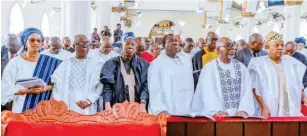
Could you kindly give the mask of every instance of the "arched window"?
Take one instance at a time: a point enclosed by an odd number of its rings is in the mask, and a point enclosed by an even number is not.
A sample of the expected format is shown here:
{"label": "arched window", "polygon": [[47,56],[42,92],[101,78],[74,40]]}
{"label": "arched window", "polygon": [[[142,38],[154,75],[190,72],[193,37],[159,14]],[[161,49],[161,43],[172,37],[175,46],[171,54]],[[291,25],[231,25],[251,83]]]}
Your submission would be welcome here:
{"label": "arched window", "polygon": [[41,26],[41,30],[44,36],[49,36],[49,18],[46,12],[45,12],[42,17]]}
{"label": "arched window", "polygon": [[9,32],[12,33],[17,34],[21,32],[24,28],[24,22],[22,10],[19,4],[16,2],[13,6],[11,10],[10,17],[10,21]]}

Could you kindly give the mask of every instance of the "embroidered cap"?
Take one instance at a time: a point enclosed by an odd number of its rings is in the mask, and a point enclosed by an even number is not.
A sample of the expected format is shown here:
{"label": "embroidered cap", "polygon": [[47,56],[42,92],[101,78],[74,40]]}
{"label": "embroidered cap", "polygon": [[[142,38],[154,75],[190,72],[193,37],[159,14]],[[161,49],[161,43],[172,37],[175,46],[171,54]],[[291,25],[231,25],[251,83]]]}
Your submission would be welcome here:
{"label": "embroidered cap", "polygon": [[127,33],[123,34],[122,39],[124,41],[128,40],[126,39],[131,39],[135,40],[135,34],[132,32],[125,32]]}
{"label": "embroidered cap", "polygon": [[283,35],[272,31],[265,37],[264,43],[265,41],[265,44],[269,44],[267,43],[277,40],[282,40]]}

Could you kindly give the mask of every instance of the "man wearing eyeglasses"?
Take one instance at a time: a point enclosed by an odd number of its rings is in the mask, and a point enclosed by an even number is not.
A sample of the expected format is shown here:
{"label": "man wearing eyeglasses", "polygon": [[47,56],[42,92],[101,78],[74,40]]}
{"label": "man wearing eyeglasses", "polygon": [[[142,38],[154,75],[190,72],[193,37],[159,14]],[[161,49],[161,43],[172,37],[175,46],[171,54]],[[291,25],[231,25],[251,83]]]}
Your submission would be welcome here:
{"label": "man wearing eyeglasses", "polygon": [[128,32],[123,35],[123,51],[121,56],[116,57],[109,60],[105,63],[101,71],[100,77],[100,81],[103,85],[103,95],[102,95],[105,107],[103,107],[107,110],[111,110],[111,107],[116,103],[121,103],[125,101],[136,102],[140,103],[140,112],[146,112],[146,106],[148,103],[149,95],[147,81],[147,72],[149,63],[142,59],[136,55],[136,46],[135,37],[133,32]]}
{"label": "man wearing eyeglasses", "polygon": [[88,56],[89,48],[89,42],[86,36],[80,34],[75,36],[74,42],[75,48],[75,55],[63,61],[53,74],[51,79],[54,84],[54,86],[52,94],[52,98],[57,100],[64,101],[67,105],[69,109],[82,114],[95,114],[97,111],[97,100],[99,99],[102,92],[100,88],[99,90],[96,85],[99,83],[98,79],[95,77],[100,75],[98,74],[101,69],[95,70],[96,62]]}
{"label": "man wearing eyeglasses", "polygon": [[1,76],[6,65],[9,61],[10,60],[17,56],[17,53],[18,51],[21,47],[20,43],[19,43],[16,35],[14,34],[8,34],[7,39],[7,44],[1,47]]}
{"label": "man wearing eyeglasses", "polygon": [[196,88],[198,81],[199,76],[203,67],[204,66],[211,61],[219,57],[216,51],[215,50],[215,44],[218,39],[218,35],[213,32],[208,32],[206,42],[206,47],[199,51],[194,55],[192,59],[193,67],[194,86]]}
{"label": "man wearing eyeglasses", "polygon": [[206,64],[202,70],[201,74],[199,78],[199,83],[195,92],[193,99],[192,106],[191,110],[192,116],[201,116],[206,115],[223,117],[228,116],[236,116],[247,117],[254,114],[255,109],[254,106],[252,89],[251,84],[251,79],[247,69],[244,64],[236,60],[229,57],[229,53],[233,50],[232,45],[232,41],[229,39],[224,37],[219,39],[216,43],[216,49],[219,55],[219,57]]}
{"label": "man wearing eyeglasses", "polygon": [[43,54],[62,60],[65,60],[66,59],[72,55],[70,52],[63,49],[60,38],[58,37],[51,37],[50,40],[50,48],[45,50],[40,53]]}

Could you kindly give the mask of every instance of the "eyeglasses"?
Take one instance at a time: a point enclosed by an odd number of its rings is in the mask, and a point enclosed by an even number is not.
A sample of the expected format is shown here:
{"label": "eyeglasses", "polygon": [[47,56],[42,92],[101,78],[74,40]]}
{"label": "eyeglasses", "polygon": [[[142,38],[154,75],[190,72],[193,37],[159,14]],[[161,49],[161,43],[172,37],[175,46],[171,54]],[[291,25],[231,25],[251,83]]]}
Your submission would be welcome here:
{"label": "eyeglasses", "polygon": [[224,46],[220,46],[220,47],[231,48],[233,47],[233,44],[229,43],[225,44]]}
{"label": "eyeglasses", "polygon": [[89,42],[75,42],[75,44],[82,47],[86,47],[89,46]]}
{"label": "eyeglasses", "polygon": [[35,41],[39,43],[41,43],[42,40],[40,39],[29,39],[30,43],[34,43]]}
{"label": "eyeglasses", "polygon": [[219,39],[217,38],[209,38],[210,41],[217,41]]}

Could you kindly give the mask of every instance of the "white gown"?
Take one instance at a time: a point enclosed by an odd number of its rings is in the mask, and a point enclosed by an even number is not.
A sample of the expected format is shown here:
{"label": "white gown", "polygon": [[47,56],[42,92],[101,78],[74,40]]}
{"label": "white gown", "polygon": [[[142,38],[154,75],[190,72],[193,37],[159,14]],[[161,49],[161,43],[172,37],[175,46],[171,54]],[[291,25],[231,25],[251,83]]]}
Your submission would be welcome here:
{"label": "white gown", "polygon": [[190,107],[192,99],[194,92],[194,87],[192,71],[192,64],[190,58],[178,55],[177,59],[168,57],[164,52],[159,57],[154,60],[149,67],[148,72],[148,86],[150,99],[149,100],[149,106],[148,110],[150,114],[156,115],[163,111],[167,111],[170,115],[188,115],[190,112]]}
{"label": "white gown", "polygon": [[[301,109],[301,94],[303,87],[304,89],[302,82],[303,78],[306,68],[306,66],[294,58],[286,55],[284,55],[281,62],[280,66],[283,70],[285,79],[278,78],[278,72],[276,71],[276,67],[268,56],[264,56],[255,58],[252,58],[249,64],[248,69],[251,76],[253,85],[252,87],[256,89],[256,95],[261,96],[265,104],[269,109],[271,116],[285,116],[279,112],[286,109],[279,108],[278,104],[279,105],[284,105],[284,99],[288,99],[289,115],[287,116],[302,116]],[[278,93],[283,91],[278,90],[280,89],[279,83],[286,82],[286,86],[287,98],[284,97],[284,93]],[[262,113],[259,110],[258,115]]]}
{"label": "white gown", "polygon": [[70,53],[70,52],[63,49],[60,49],[62,50],[58,53],[60,54],[54,54],[50,53],[50,50],[49,52],[50,49],[47,50],[45,50],[40,53],[43,54],[59,59],[62,60],[68,59],[66,58],[72,57],[72,53]]}
{"label": "white gown", "polygon": [[[101,71],[95,71],[96,62],[92,61],[88,56],[87,61],[89,62],[86,66],[86,74],[81,76],[80,75],[78,80],[81,80],[81,78],[84,78],[84,84],[80,86],[78,90],[70,90],[70,80],[71,72],[69,72],[73,69],[72,65],[74,57],[72,57],[63,61],[59,66],[51,77],[51,80],[54,84],[54,86],[52,94],[52,98],[63,101],[67,104],[69,109],[78,112],[82,114],[95,114],[97,111],[97,101],[100,97],[102,92],[102,89],[98,89],[96,85],[97,85],[97,75],[99,78],[100,72]],[[82,100],[84,101],[88,99],[93,103],[89,107],[85,109],[81,109],[81,108],[77,106],[76,102]]]}
{"label": "white gown", "polygon": [[22,111],[26,95],[13,95],[16,93],[21,89],[25,89],[25,88],[19,85],[15,85],[15,83],[17,79],[26,78],[31,78],[33,75],[37,62],[31,62],[24,60],[22,57],[18,56],[9,61],[9,62],[5,68],[3,74],[1,84],[2,84],[1,89],[1,104],[4,105],[9,102],[13,100],[13,104],[12,111],[15,113],[21,113]]}
{"label": "white gown", "polygon": [[[97,75],[92,77],[96,79],[92,79],[92,81],[96,81],[97,82],[93,84],[96,84],[96,89],[103,89],[103,85],[104,84],[100,83],[100,73],[102,68],[106,61],[110,60],[110,59],[115,57],[120,56],[119,54],[112,50],[111,51],[109,54],[102,54],[99,49],[94,49],[89,52],[88,56],[92,58],[92,61],[96,62],[95,67],[94,65],[95,70],[93,71],[97,71]],[[98,107],[99,111],[102,111],[103,107],[104,106],[102,97],[100,97],[98,102]]]}
{"label": "white gown", "polygon": [[222,63],[220,60],[216,59],[207,64],[202,70],[196,90],[193,99],[191,110],[191,116],[214,116],[217,112],[222,111],[227,112],[229,116],[235,116],[237,111],[244,111],[250,115],[254,115],[255,110],[251,85],[251,79],[246,67],[240,62],[231,58],[231,63],[227,64]]}

